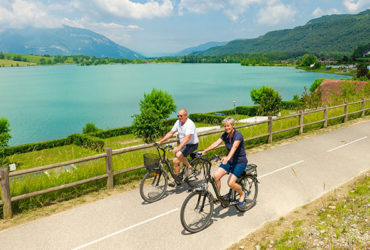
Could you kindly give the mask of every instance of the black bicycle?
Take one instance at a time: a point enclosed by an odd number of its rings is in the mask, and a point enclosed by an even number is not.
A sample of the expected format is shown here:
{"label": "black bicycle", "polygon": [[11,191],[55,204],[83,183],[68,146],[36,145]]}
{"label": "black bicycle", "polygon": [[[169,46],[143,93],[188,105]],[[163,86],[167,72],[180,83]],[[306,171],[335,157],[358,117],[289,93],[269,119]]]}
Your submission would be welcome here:
{"label": "black bicycle", "polygon": [[162,147],[157,144],[153,144],[156,146],[158,154],[148,153],[143,155],[144,159],[144,165],[148,171],[144,176],[140,184],[140,194],[143,200],[150,203],[160,200],[166,194],[168,183],[169,178],[165,169],[165,165],[178,186],[185,182],[191,188],[195,187],[203,181],[208,171],[205,167],[208,166],[203,159],[196,158],[194,153],[191,154],[190,164],[193,168],[193,173],[187,175],[187,167],[183,166],[180,174],[176,175],[172,168],[169,160],[166,156],[166,151],[171,151],[173,147],[169,145]]}
{"label": "black bicycle", "polygon": [[[219,202],[221,206],[225,208],[234,205],[239,211],[244,212],[250,209],[256,204],[256,200],[258,193],[257,166],[253,164],[248,164],[244,173],[237,179],[237,183],[241,185],[242,189],[247,195],[243,205],[238,205],[239,198],[239,194],[231,188],[227,194],[222,196],[219,192],[215,181],[210,172],[212,160],[221,161],[220,157],[217,155],[212,158],[208,159],[199,155],[198,158],[207,163],[207,173],[204,184],[193,190],[184,201],[181,208],[180,216],[181,222],[185,230],[192,233],[199,232],[209,225],[213,212],[215,203]],[[208,183],[211,183],[218,200],[214,200],[212,193],[208,189]]]}

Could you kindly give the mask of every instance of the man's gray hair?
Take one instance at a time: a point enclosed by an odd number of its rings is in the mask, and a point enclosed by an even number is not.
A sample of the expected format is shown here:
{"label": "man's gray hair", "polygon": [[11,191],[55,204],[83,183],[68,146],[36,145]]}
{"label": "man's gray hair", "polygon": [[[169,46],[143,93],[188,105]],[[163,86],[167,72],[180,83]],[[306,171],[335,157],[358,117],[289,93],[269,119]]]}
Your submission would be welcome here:
{"label": "man's gray hair", "polygon": [[231,117],[227,117],[222,121],[222,125],[224,126],[228,123],[232,125],[233,127],[235,124],[235,119]]}

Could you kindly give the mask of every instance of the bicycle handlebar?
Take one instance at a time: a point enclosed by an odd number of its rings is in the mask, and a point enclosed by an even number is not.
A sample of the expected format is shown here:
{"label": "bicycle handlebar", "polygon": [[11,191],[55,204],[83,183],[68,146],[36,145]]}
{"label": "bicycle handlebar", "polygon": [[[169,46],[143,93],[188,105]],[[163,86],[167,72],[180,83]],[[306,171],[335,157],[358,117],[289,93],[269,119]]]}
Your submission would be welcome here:
{"label": "bicycle handlebar", "polygon": [[161,151],[166,151],[164,150],[169,149],[168,151],[169,151],[173,149],[173,146],[169,144],[165,145],[167,146],[163,146],[161,147],[157,142],[152,145],[156,147],[158,147],[156,148],[163,150]]}
{"label": "bicycle handlebar", "polygon": [[195,157],[198,158],[204,158],[210,161],[215,160],[217,161],[215,162],[217,162],[221,161],[221,157],[218,155],[217,154],[210,158],[207,158],[202,155],[202,151],[199,151],[195,153]]}

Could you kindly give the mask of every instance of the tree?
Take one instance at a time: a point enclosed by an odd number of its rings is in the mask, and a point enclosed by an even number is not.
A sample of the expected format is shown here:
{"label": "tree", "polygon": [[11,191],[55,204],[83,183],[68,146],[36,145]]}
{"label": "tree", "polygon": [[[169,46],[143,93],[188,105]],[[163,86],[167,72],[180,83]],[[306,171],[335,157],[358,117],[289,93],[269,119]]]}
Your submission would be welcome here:
{"label": "tree", "polygon": [[171,113],[176,111],[176,107],[177,108],[171,95],[161,90],[153,89],[151,93],[147,94],[144,94],[144,99],[139,102],[140,107],[140,111],[143,113],[145,111],[149,109],[151,109],[161,117],[161,119],[168,119]]}
{"label": "tree", "polygon": [[166,130],[166,126],[164,124],[164,120],[160,118],[162,117],[154,110],[155,109],[149,108],[144,112],[133,116],[133,122],[132,126],[133,130],[132,130],[134,134],[138,136],[143,138],[146,143],[154,142],[156,138],[157,138],[165,134]]}
{"label": "tree", "polygon": [[282,99],[278,92],[272,88],[264,86],[260,87],[262,88],[257,89],[253,89],[251,92],[251,97],[255,104],[259,104],[258,111],[259,114],[264,115],[273,115],[277,114],[280,110]]}
{"label": "tree", "polygon": [[370,77],[369,70],[368,70],[366,65],[364,64],[360,64],[358,67],[356,77],[359,78],[364,78],[364,80],[369,79],[370,79]]}
{"label": "tree", "polygon": [[10,134],[11,128],[10,130],[10,125],[7,119],[3,117],[1,117],[0,120],[0,166],[4,163],[5,155],[5,149],[7,148],[10,137],[11,138]]}
{"label": "tree", "polygon": [[83,129],[83,134],[93,133],[94,132],[98,132],[100,129],[97,127],[96,127],[94,123],[90,122],[88,123],[87,123]]}
{"label": "tree", "polygon": [[302,58],[300,65],[303,66],[309,67],[311,65],[317,63],[317,57],[311,54],[305,54]]}
{"label": "tree", "polygon": [[304,91],[302,95],[303,107],[305,109],[310,108],[308,109],[317,108],[322,105],[322,92],[320,87],[319,87],[314,91],[310,93],[309,94],[305,85],[304,90]]}
{"label": "tree", "polygon": [[133,116],[133,133],[138,136],[143,137],[146,143],[152,142],[158,137],[162,135],[166,132],[166,127],[163,120],[168,118],[172,112],[176,111],[176,107],[177,108],[171,95],[166,92],[159,90],[153,89],[150,94],[144,94],[144,99],[139,101],[140,108],[141,114],[137,114]]}

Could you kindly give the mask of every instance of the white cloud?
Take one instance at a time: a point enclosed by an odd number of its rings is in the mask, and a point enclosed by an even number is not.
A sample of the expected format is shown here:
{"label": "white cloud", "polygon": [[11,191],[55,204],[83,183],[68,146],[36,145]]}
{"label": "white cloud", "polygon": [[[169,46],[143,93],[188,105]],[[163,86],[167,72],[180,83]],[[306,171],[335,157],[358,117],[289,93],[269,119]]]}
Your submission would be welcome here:
{"label": "white cloud", "polygon": [[343,4],[347,9],[350,13],[354,13],[357,12],[364,7],[364,6],[369,5],[368,7],[370,7],[370,0],[344,0],[343,3]]}
{"label": "white cloud", "polygon": [[269,5],[265,8],[260,10],[258,14],[257,13],[258,19],[258,23],[273,26],[278,24],[278,23],[291,21],[294,20],[294,16],[298,12],[291,7],[287,5],[285,5],[276,1],[275,1],[271,4],[270,2]]}
{"label": "white cloud", "polygon": [[227,1],[223,0],[181,0],[179,4],[179,15],[183,15],[185,10],[189,11],[188,12],[201,14],[205,13],[209,11],[216,11],[224,8]]}
{"label": "white cloud", "polygon": [[140,19],[150,19],[156,17],[163,17],[170,16],[173,11],[173,6],[171,0],[161,0],[163,1],[150,0],[144,3],[139,3],[128,0],[93,0],[94,3],[103,11],[113,15],[117,17],[125,18]]}
{"label": "white cloud", "polygon": [[192,13],[202,14],[207,12],[223,10],[223,13],[233,21],[238,20],[241,15],[243,15],[252,4],[259,4],[268,0],[181,0],[179,4],[179,15],[183,15],[185,11]]}
{"label": "white cloud", "polygon": [[330,9],[326,11],[323,10],[319,7],[315,9],[312,14],[313,17],[320,17],[325,15],[340,14],[340,11],[334,8],[332,9]]}
{"label": "white cloud", "polygon": [[43,4],[39,2],[32,2],[21,0],[16,0],[11,2],[7,1],[0,5],[0,24],[2,27],[13,28],[22,28],[26,26],[43,27],[49,28],[60,27],[61,24],[60,19],[50,14],[46,11],[47,7]]}
{"label": "white cloud", "polygon": [[260,4],[264,2],[264,0],[229,0],[229,7],[224,11],[225,15],[229,17],[232,21],[237,21],[248,9],[252,4]]}

